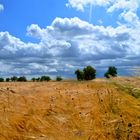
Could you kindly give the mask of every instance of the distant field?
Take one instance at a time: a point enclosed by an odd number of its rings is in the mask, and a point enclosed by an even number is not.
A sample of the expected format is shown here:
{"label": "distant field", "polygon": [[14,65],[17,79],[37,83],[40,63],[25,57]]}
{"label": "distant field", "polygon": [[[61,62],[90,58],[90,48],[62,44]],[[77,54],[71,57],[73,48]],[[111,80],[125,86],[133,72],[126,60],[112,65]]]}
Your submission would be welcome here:
{"label": "distant field", "polygon": [[7,83],[0,83],[0,140],[140,140],[140,78],[127,78],[117,78],[109,80],[101,79],[96,79],[95,81],[83,82],[72,81],[52,82],[45,82]]}

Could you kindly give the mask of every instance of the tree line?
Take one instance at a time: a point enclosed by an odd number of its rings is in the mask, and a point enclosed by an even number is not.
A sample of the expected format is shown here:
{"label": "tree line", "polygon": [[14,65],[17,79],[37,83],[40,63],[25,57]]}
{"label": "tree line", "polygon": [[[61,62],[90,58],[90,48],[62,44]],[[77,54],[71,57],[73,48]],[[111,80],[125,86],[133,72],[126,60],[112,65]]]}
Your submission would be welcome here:
{"label": "tree line", "polygon": [[[24,76],[19,76],[21,77],[13,76],[9,78],[10,77],[8,77],[4,79],[5,78],[0,78],[0,82],[26,82],[29,80]],[[47,81],[47,82],[52,80],[50,76],[42,76],[37,78],[33,77],[31,80],[31,81],[36,82],[40,82]],[[63,79],[61,76],[57,76],[56,79],[56,81],[62,81]]]}
{"label": "tree line", "polygon": [[[78,69],[75,71],[75,75],[76,75],[78,81],[88,80],[92,80],[96,78],[96,69],[91,66],[88,66],[86,67],[82,70]],[[105,71],[104,77],[109,78],[118,76],[117,75],[117,68],[113,66],[110,66],[107,71],[106,73]]]}
{"label": "tree line", "polygon": [[[88,80],[92,80],[96,78],[96,69],[91,66],[88,66],[86,67],[82,70],[78,69],[75,71],[75,75],[76,75],[78,81]],[[24,82],[28,81],[26,77],[24,76],[16,77],[18,76],[13,76],[9,78],[0,78],[0,82]],[[107,71],[106,73],[105,71],[104,77],[109,78],[118,76],[117,75],[117,68],[113,66],[110,66]],[[33,77],[31,80],[31,81],[36,82],[38,82],[47,81],[47,82],[52,80],[50,76],[42,76],[37,78]],[[57,76],[56,79],[56,81],[61,81],[64,79],[61,76]]]}
{"label": "tree line", "polygon": [[10,77],[8,77],[4,79],[5,78],[0,78],[0,82],[5,82],[3,81],[7,82],[11,82],[9,81],[14,82],[26,82],[27,80],[28,79],[24,76],[16,77],[18,76],[13,76],[9,78]]}

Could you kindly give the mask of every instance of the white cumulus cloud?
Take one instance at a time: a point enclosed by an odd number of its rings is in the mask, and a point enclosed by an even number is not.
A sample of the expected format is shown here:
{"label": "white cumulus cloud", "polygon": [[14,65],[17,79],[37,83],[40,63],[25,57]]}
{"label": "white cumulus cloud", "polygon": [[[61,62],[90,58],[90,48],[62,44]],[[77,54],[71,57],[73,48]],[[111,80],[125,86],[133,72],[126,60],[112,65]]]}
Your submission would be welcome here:
{"label": "white cumulus cloud", "polygon": [[74,8],[81,11],[85,11],[83,10],[91,5],[94,6],[99,6],[105,8],[107,13],[112,13],[118,10],[122,10],[121,13],[122,14],[118,16],[120,16],[127,22],[132,22],[133,20],[133,18],[138,18],[137,14],[136,16],[137,11],[140,7],[140,1],[138,0],[68,0],[68,4],[67,2],[66,6]]}
{"label": "white cumulus cloud", "polygon": [[105,6],[109,5],[112,1],[113,0],[68,0],[68,3],[65,5],[68,7],[76,8],[77,10],[84,11],[84,9],[86,6],[91,4],[97,6]]}
{"label": "white cumulus cloud", "polygon": [[[94,25],[80,19],[76,17],[72,18],[55,18],[51,25],[44,28],[40,28],[38,24],[33,24],[27,27],[27,36],[39,39],[39,43],[26,43],[17,38],[13,36],[8,32],[0,32],[0,53],[1,65],[3,65],[7,68],[7,74],[12,75],[13,73],[22,74],[21,73],[28,75],[33,75],[42,74],[46,73],[54,75],[61,74],[70,76],[76,68],[80,68],[86,65],[91,64],[97,67],[106,67],[110,65],[114,65],[119,67],[123,67],[140,66],[139,62],[140,60],[140,40],[139,36],[140,32],[140,24],[139,19],[136,18],[137,22],[136,26],[119,25],[118,27],[113,27],[109,26],[107,27]],[[6,72],[5,68],[2,73]],[[130,19],[126,16],[130,21]]]}

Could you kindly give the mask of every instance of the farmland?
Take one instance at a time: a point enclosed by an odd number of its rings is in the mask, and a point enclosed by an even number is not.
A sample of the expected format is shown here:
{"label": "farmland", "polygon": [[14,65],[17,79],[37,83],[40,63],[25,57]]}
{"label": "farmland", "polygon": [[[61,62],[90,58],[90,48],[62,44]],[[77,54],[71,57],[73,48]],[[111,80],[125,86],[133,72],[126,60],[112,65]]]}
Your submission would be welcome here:
{"label": "farmland", "polygon": [[0,83],[0,140],[139,140],[140,138],[140,78],[130,78],[126,77],[124,78],[116,78],[108,80],[102,79],[98,79],[91,81],[87,81],[79,82],[75,81],[47,82],[8,82]]}

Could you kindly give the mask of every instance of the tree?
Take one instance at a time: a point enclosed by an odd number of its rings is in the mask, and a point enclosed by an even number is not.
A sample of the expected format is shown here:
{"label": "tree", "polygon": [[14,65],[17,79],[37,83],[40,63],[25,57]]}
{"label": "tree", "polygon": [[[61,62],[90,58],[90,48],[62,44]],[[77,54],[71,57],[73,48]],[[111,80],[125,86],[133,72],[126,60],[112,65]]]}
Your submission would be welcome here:
{"label": "tree", "polygon": [[56,81],[62,81],[63,80],[61,76],[57,76],[56,79]]}
{"label": "tree", "polygon": [[15,76],[13,76],[12,78],[11,76],[11,81],[15,82],[16,81],[19,79]]}
{"label": "tree", "polygon": [[51,80],[52,79],[48,76],[47,75],[45,81],[47,81],[47,82]]}
{"label": "tree", "polygon": [[36,81],[39,82],[40,81],[40,77],[36,78]]}
{"label": "tree", "polygon": [[40,81],[46,81],[46,76],[42,76],[40,79]]}
{"label": "tree", "polygon": [[76,77],[77,75],[77,80],[80,81],[84,80],[84,75],[83,71],[82,71],[78,69],[75,71]]}
{"label": "tree", "polygon": [[6,78],[6,82],[9,82],[10,80],[10,78]]}
{"label": "tree", "polygon": [[17,81],[22,82],[26,82],[27,80],[25,76],[20,76],[22,77],[19,77]]}
{"label": "tree", "polygon": [[37,79],[33,77],[31,80],[31,81],[35,82],[36,80]]}
{"label": "tree", "polygon": [[91,66],[87,66],[87,67],[83,69],[84,75],[84,80],[91,80],[96,78],[96,70]]}
{"label": "tree", "polygon": [[110,78],[110,76],[115,77],[117,76],[117,68],[113,66],[111,66],[107,69],[109,70],[103,75],[107,78]]}
{"label": "tree", "polygon": [[104,77],[109,78],[110,78],[110,76],[108,72],[107,71],[104,75]]}
{"label": "tree", "polygon": [[4,82],[4,78],[0,78],[0,82]]}
{"label": "tree", "polygon": [[42,76],[40,79],[40,81],[50,81],[52,79],[48,76]]}

